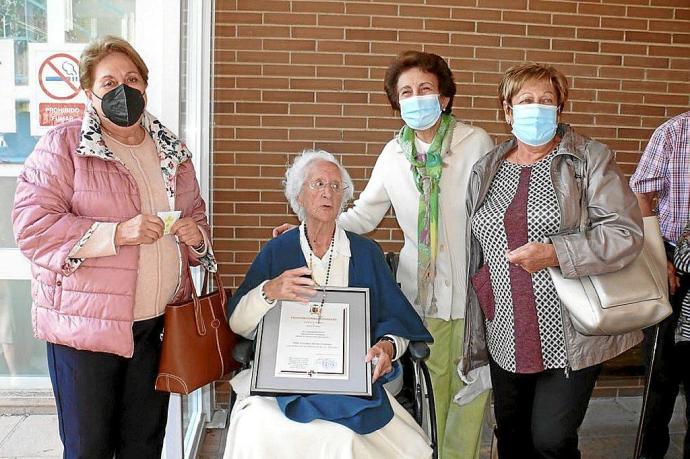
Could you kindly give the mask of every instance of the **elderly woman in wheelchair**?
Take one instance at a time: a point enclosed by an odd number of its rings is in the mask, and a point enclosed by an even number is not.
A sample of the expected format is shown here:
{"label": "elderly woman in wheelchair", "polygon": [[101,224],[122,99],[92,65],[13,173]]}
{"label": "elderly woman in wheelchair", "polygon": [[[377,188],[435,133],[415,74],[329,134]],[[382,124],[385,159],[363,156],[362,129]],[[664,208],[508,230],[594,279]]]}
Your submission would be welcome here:
{"label": "elderly woman in wheelchair", "polygon": [[268,242],[254,260],[243,282],[229,303],[230,327],[238,334],[251,339],[264,315],[280,300],[308,303],[319,285],[361,287],[369,287],[371,336],[374,343],[362,359],[372,362],[372,399],[345,395],[249,396],[249,377],[246,370],[231,380],[237,399],[231,415],[225,458],[345,458],[362,457],[419,459],[432,457],[432,451],[425,433],[412,417],[384,387],[411,341],[431,342],[432,338],[394,280],[380,249],[374,242],[343,230],[336,223],[336,219],[353,193],[351,180],[347,172],[331,154],[324,151],[304,151],[286,172],[285,194],[301,222],[300,226]]}

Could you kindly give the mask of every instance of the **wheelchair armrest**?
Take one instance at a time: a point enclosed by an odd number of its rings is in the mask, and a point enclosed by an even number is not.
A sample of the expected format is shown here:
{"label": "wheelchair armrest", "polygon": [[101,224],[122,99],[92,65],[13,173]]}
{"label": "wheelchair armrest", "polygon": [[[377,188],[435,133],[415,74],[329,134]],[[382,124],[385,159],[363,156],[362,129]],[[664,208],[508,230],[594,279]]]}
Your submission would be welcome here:
{"label": "wheelchair armrest", "polygon": [[422,341],[410,341],[408,347],[408,351],[412,359],[416,361],[423,360],[429,357],[430,353],[429,347],[427,343]]}
{"label": "wheelchair armrest", "polygon": [[253,358],[254,354],[254,342],[255,341],[240,337],[238,341],[233,349],[233,358],[244,367],[247,367]]}

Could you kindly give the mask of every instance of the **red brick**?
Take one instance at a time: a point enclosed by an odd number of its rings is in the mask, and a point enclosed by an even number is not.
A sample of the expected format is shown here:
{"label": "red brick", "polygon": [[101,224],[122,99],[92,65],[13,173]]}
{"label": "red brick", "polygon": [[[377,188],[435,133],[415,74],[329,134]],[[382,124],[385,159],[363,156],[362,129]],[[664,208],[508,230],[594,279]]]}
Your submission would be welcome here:
{"label": "red brick", "polygon": [[677,57],[686,58],[688,55],[688,47],[686,46],[677,47],[667,46],[659,46],[649,45],[649,54],[655,56],[662,56]]}
{"label": "red brick", "polygon": [[300,77],[315,76],[316,72],[316,68],[313,66],[296,65],[292,64],[287,64],[285,65],[267,65],[263,66],[263,74],[269,76],[298,76]]}
{"label": "red brick", "polygon": [[690,44],[690,34],[673,34],[673,43],[676,44]]}
{"label": "red brick", "polygon": [[315,97],[313,92],[307,91],[264,91],[261,99],[265,102],[313,102]]}
{"label": "red brick", "polygon": [[291,37],[299,39],[309,38],[310,39],[344,39],[345,34],[343,29],[322,27],[302,27],[296,26],[291,28]]}
{"label": "red brick", "polygon": [[577,40],[564,40],[552,39],[552,49],[555,50],[576,51],[595,52],[599,52],[599,43],[591,41]]}
{"label": "red brick", "polygon": [[[624,40],[624,31],[620,31],[607,29],[600,29],[578,28],[577,31],[577,38],[583,39],[604,40]],[[607,43],[602,42],[602,46]]]}
{"label": "red brick", "polygon": [[645,56],[647,53],[647,45],[639,44],[641,45],[627,43],[609,42],[601,42],[601,53],[618,54],[635,54]]}
{"label": "red brick", "polygon": [[345,13],[345,8],[343,4],[339,2],[311,1],[307,2],[303,1],[293,1],[291,11],[299,13]]}
{"label": "red brick", "polygon": [[413,31],[400,31],[398,34],[398,39],[403,42],[420,43],[442,44],[450,42],[450,34],[441,32]]}
{"label": "red brick", "polygon": [[519,9],[523,10],[527,8],[527,0],[512,0],[509,2],[502,0],[477,0],[477,7],[493,8],[514,9]]}
{"label": "red brick", "polygon": [[555,25],[569,25],[591,27],[598,27],[600,24],[600,18],[592,16],[566,15],[554,14],[552,23]]}
{"label": "red brick", "polygon": [[627,9],[627,16],[633,17],[652,18],[673,18],[674,10],[671,8],[647,7],[641,7],[629,6]]}
{"label": "red brick", "polygon": [[570,63],[574,62],[574,57],[573,53],[569,52],[559,51],[539,51],[527,50],[526,55],[526,59],[531,61],[547,63]]}
{"label": "red brick", "polygon": [[667,68],[669,65],[669,59],[660,57],[651,57],[629,56],[624,56],[623,61],[624,66],[638,67],[651,68]]}
{"label": "red brick", "polygon": [[[499,46],[501,40],[499,36],[493,35],[485,35],[461,33],[454,33],[451,37],[451,43],[456,45],[469,46],[480,46],[484,47],[489,46]],[[503,37],[504,41],[509,38],[514,40],[510,43],[514,43],[522,38],[517,37]],[[538,40],[537,38],[532,40]]]}
{"label": "red brick", "polygon": [[266,50],[295,51],[315,51],[316,47],[316,40],[300,40],[294,39],[290,40],[278,39],[263,39],[263,48]]}
{"label": "red brick", "polygon": [[484,9],[474,8],[453,8],[452,13],[452,19],[469,20],[490,20],[499,21],[501,18],[501,11],[499,10]]}
{"label": "red brick", "polygon": [[600,67],[599,72],[599,76],[605,78],[635,79],[644,79],[644,69],[625,67]]}
{"label": "red brick", "polygon": [[483,48],[477,47],[475,50],[475,57],[479,59],[506,59],[520,61],[525,61],[525,51],[523,50],[510,49],[490,48]]}
{"label": "red brick", "polygon": [[612,55],[596,54],[590,54],[577,52],[575,56],[575,63],[582,64],[607,65],[620,65],[622,61],[621,56]]}
{"label": "red brick", "polygon": [[425,20],[421,18],[412,18],[390,17],[373,16],[371,19],[371,26],[375,28],[384,29],[405,30],[420,30],[424,28]]}
{"label": "red brick", "polygon": [[287,89],[289,86],[289,80],[286,78],[279,78],[259,77],[253,76],[255,77],[238,77],[236,80],[238,86],[240,87],[252,89]]}
{"label": "red brick", "polygon": [[431,19],[425,19],[423,23],[426,30],[431,31],[467,32],[474,32],[476,28],[476,23],[472,21],[453,20]]}
{"label": "red brick", "polygon": [[427,6],[417,5],[412,6],[404,5],[399,6],[399,14],[402,16],[432,18],[451,18],[451,9],[446,7]]}
{"label": "red brick", "polygon": [[578,2],[578,14],[601,16],[607,16],[624,17],[626,14],[626,7],[621,5],[602,4],[594,3],[588,3]]}
{"label": "red brick", "polygon": [[321,26],[348,27],[371,27],[371,22],[370,17],[366,16],[357,16],[335,15],[330,15],[320,14],[318,17],[318,25]]}
{"label": "red brick", "polygon": [[620,110],[620,114],[643,115],[658,116],[666,114],[664,107],[652,106],[641,105],[637,104],[633,105],[622,104]]}
{"label": "red brick", "polygon": [[290,62],[293,64],[303,64],[326,65],[343,65],[343,58],[342,54],[322,53],[304,53],[292,52],[290,55]]}
{"label": "red brick", "polygon": [[647,20],[643,19],[617,18],[601,18],[601,29],[620,29],[629,30],[633,29],[642,30],[648,30],[649,24]]}
{"label": "red brick", "polygon": [[290,28],[285,26],[267,25],[237,25],[237,35],[241,37],[284,37],[286,38],[290,36]]}
{"label": "red brick", "polygon": [[351,15],[380,16],[397,16],[398,6],[394,4],[378,4],[367,2],[345,1],[345,11],[347,15]]}
{"label": "red brick", "polygon": [[645,32],[625,31],[625,41],[633,42],[656,43],[671,43],[672,34],[649,32]]}
{"label": "red brick", "polygon": [[315,25],[317,16],[314,14],[281,13],[280,13],[264,13],[264,24],[276,24],[299,25]]}
{"label": "red brick", "polygon": [[647,70],[647,76],[649,80],[655,80],[684,82],[690,81],[690,72],[683,70],[664,70],[651,68]]}
{"label": "red brick", "polygon": [[658,92],[663,92],[667,86],[664,82],[640,81],[634,79],[629,81],[622,81],[622,89],[628,91],[637,91],[653,93]]}
{"label": "red brick", "polygon": [[526,35],[526,25],[510,24],[503,23],[477,22],[477,32],[485,34],[517,35]]}
{"label": "red brick", "polygon": [[329,52],[350,53],[365,53],[369,52],[370,43],[366,41],[339,41],[321,40],[317,42],[317,50],[321,53]]}
{"label": "red brick", "polygon": [[[572,27],[556,27],[536,25],[529,24],[527,28],[527,35],[531,37],[537,36],[551,38],[555,36],[565,38],[572,38],[576,36],[576,29]],[[589,38],[587,37],[579,37],[582,38]],[[578,28],[577,30],[583,30]],[[622,33],[621,36],[622,39]]]}
{"label": "red brick", "polygon": [[536,13],[533,11],[503,11],[502,20],[509,23],[535,24],[551,24],[551,14]]}
{"label": "red brick", "polygon": [[263,11],[289,11],[291,2],[286,0],[237,0],[237,8],[240,10]]}
{"label": "red brick", "polygon": [[391,30],[360,29],[346,29],[346,33],[345,40],[350,40],[382,41],[394,41],[398,39],[398,32]]}
{"label": "red brick", "polygon": [[544,11],[549,13],[562,12],[566,12],[575,13],[577,9],[577,2],[569,1],[560,1],[538,0],[530,0],[529,5],[529,9],[534,10],[540,11]]}
{"label": "red brick", "polygon": [[503,36],[501,39],[501,46],[510,48],[535,49],[541,49],[548,50],[550,47],[550,40],[546,39],[532,38],[523,37]]}
{"label": "red brick", "polygon": [[445,45],[433,45],[425,45],[424,51],[434,53],[444,57],[446,59],[459,57],[462,58],[468,58],[473,56],[473,49],[466,47],[451,46]]}
{"label": "red brick", "polygon": [[324,115],[341,115],[343,112],[343,107],[339,104],[330,104],[320,103],[318,104],[309,103],[305,104],[290,104],[290,114]]}
{"label": "red brick", "polygon": [[597,100],[604,102],[615,102],[638,103],[643,103],[643,96],[641,93],[621,92],[601,91],[597,91]]}
{"label": "red brick", "polygon": [[266,63],[288,63],[290,55],[288,53],[267,51],[239,51],[237,54],[239,62]]}

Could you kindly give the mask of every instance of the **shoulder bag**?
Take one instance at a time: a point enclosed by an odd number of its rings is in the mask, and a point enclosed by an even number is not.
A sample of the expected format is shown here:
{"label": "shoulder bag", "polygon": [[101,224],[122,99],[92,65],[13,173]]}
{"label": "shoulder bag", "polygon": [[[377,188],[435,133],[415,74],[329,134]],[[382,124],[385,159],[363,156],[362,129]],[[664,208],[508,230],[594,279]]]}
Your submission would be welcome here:
{"label": "shoulder bag", "polygon": [[[548,270],[560,298],[567,311],[575,329],[585,335],[616,335],[642,329],[654,325],[670,315],[672,311],[668,298],[668,289],[665,251],[657,216],[644,217],[644,243],[642,251],[636,259],[620,270],[604,274],[583,276],[571,279],[564,278],[559,267],[549,267]],[[580,230],[583,234],[588,226],[587,200],[586,195],[588,176],[583,163]]]}
{"label": "shoulder bag", "polygon": [[184,394],[188,394],[199,388],[216,380],[239,367],[232,357],[232,353],[237,337],[230,329],[225,310],[226,296],[219,273],[214,272],[216,290],[208,292],[208,272],[205,270],[201,296],[197,296],[196,289],[192,284],[192,298],[187,301],[167,305],[165,311],[163,341],[158,375],[155,384],[155,390]]}

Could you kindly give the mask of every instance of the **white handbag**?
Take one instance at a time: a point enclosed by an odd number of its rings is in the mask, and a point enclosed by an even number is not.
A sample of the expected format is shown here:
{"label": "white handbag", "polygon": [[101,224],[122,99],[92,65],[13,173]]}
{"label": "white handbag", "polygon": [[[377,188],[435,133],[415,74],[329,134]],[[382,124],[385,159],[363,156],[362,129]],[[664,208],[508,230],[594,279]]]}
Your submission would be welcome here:
{"label": "white handbag", "polygon": [[[604,274],[585,276],[569,279],[563,277],[559,267],[548,267],[549,272],[557,292],[569,315],[575,329],[585,335],[616,335],[642,329],[656,324],[673,313],[668,299],[667,264],[664,246],[657,217],[644,217],[644,243],[642,251],[634,261],[618,271]],[[587,174],[584,175],[582,206],[581,231],[585,230],[587,223],[587,205],[585,195]]]}

